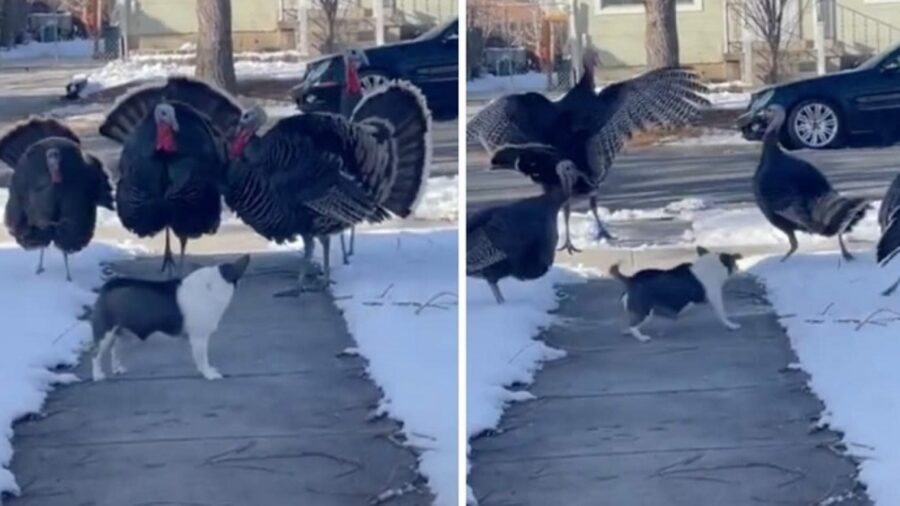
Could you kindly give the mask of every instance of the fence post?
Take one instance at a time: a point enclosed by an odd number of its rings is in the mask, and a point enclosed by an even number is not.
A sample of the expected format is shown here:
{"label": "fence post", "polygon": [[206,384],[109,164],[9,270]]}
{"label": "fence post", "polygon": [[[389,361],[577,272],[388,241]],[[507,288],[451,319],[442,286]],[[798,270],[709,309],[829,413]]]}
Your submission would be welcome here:
{"label": "fence post", "polygon": [[570,18],[569,22],[570,38],[569,36],[572,61],[572,68],[574,75],[574,79],[573,83],[578,81],[581,77],[582,51],[582,44],[581,35],[579,32],[579,22],[578,18],[579,10],[579,0],[572,0],[570,7]]}
{"label": "fence post", "polygon": [[814,26],[814,32],[816,53],[817,73],[819,76],[826,74],[825,41],[825,35],[824,8],[822,0],[814,0],[815,21]]}
{"label": "fence post", "polygon": [[384,45],[385,41],[385,17],[384,0],[373,0],[373,6],[375,21],[375,41],[378,46]]}

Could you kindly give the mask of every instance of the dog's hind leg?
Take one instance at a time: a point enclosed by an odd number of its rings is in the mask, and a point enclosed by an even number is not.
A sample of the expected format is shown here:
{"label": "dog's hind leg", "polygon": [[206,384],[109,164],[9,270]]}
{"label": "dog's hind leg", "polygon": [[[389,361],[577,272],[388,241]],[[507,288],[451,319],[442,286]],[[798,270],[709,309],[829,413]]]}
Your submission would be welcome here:
{"label": "dog's hind leg", "polygon": [[651,340],[651,338],[640,331],[641,327],[651,320],[652,313],[637,313],[629,311],[630,317],[629,333],[636,339],[641,342],[647,342]]}
{"label": "dog's hind leg", "polygon": [[194,332],[189,334],[189,342],[191,347],[193,359],[198,370],[202,376],[208,380],[216,380],[224,378],[214,367],[210,366],[208,359],[208,344],[210,336],[210,332]]}
{"label": "dog's hind leg", "polygon": [[102,381],[106,379],[105,375],[102,368],[102,360],[103,356],[112,343],[116,338],[117,329],[114,328],[107,331],[97,345],[97,349],[93,358],[92,359],[92,372],[93,382]]}
{"label": "dog's hind leg", "polygon": [[110,351],[111,359],[112,372],[114,375],[125,374],[127,371],[122,361],[122,352],[121,348],[124,331],[122,330],[114,334],[114,336]]}
{"label": "dog's hind leg", "polygon": [[724,326],[730,330],[737,330],[741,328],[739,324],[730,321],[725,311],[724,306],[723,298],[721,290],[712,290],[707,295],[709,303],[716,315],[718,319],[722,322]]}

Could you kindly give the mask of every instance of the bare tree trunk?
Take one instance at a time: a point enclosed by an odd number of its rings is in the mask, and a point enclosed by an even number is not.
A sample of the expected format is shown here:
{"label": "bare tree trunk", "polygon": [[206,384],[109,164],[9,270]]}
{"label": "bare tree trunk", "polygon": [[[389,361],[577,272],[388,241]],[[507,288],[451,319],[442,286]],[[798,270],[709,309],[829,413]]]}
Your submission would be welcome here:
{"label": "bare tree trunk", "polygon": [[25,16],[25,0],[2,0],[2,26],[0,26],[0,46],[11,48],[15,43],[17,36],[25,31],[22,25],[22,20]]}
{"label": "bare tree trunk", "polygon": [[214,83],[228,91],[232,92],[236,91],[236,79],[234,67],[233,53],[231,4],[229,0],[197,0],[198,31],[196,76]]}
{"label": "bare tree trunk", "polygon": [[645,0],[646,16],[646,48],[647,64],[649,68],[658,68],[679,66],[679,49],[676,14],[676,0]]}

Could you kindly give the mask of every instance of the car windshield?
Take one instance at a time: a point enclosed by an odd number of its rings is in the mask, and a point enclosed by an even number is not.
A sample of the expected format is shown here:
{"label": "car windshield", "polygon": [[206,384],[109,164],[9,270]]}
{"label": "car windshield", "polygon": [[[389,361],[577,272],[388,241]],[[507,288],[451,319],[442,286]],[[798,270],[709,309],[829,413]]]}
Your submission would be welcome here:
{"label": "car windshield", "polygon": [[439,24],[425,32],[415,39],[413,40],[426,40],[431,39],[439,35],[443,32],[458,21],[456,19],[452,19],[452,20]]}
{"label": "car windshield", "polygon": [[870,58],[859,66],[860,69],[873,69],[883,62],[891,58],[897,59],[900,58],[900,43],[899,43],[883,53],[880,53]]}

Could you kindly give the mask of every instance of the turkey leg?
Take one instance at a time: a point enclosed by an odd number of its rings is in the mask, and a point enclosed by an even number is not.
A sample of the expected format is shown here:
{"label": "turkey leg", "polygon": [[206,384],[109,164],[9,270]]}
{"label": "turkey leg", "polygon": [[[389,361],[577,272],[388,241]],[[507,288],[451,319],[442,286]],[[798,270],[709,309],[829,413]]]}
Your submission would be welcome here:
{"label": "turkey leg", "polygon": [[349,250],[348,256],[351,257],[354,255],[355,251],[355,226],[354,226],[350,228]]}
{"label": "turkey leg", "polygon": [[567,202],[564,207],[565,238],[565,241],[562,247],[559,248],[558,251],[566,250],[569,254],[573,254],[577,252],[581,252],[581,249],[575,248],[571,241],[570,234],[570,230],[569,223],[571,210],[570,208],[570,204]]}
{"label": "turkey leg", "polygon": [[504,304],[505,300],[496,282],[489,282],[490,287],[495,298],[498,304]]}
{"label": "turkey leg", "polygon": [[184,273],[185,252],[186,250],[187,237],[178,236],[180,244],[180,257],[179,261],[178,270],[179,275],[183,275]]}
{"label": "turkey leg", "polygon": [[884,296],[889,296],[893,294],[897,289],[900,284],[900,278],[898,278],[892,285],[882,292],[883,297]]}
{"label": "turkey leg", "polygon": [[330,236],[324,235],[319,238],[323,248],[323,266],[324,282],[320,288],[323,289],[327,288],[331,284],[330,275]]}
{"label": "turkey leg", "polygon": [[167,272],[171,274],[171,270],[174,269],[174,261],[171,249],[170,242],[170,232],[169,228],[166,228],[165,233],[165,248],[162,265],[161,272]]}
{"label": "turkey leg", "polygon": [[304,235],[302,237],[304,245],[304,258],[299,269],[297,287],[274,294],[274,297],[278,298],[285,297],[298,297],[305,289],[305,282],[308,269],[311,264],[315,246],[314,238],[310,236]]}
{"label": "turkey leg", "polygon": [[785,231],[785,233],[788,237],[790,244],[790,248],[786,255],[782,257],[781,262],[785,262],[788,258],[792,256],[798,247],[798,242],[794,231]]}
{"label": "turkey leg", "polygon": [[845,245],[843,238],[843,234],[838,234],[838,238],[842,256],[846,261],[850,261],[854,260],[854,256],[848,251]]}
{"label": "turkey leg", "polygon": [[36,274],[39,275],[45,271],[43,264],[44,262],[44,256],[45,248],[41,248],[40,251],[39,258],[39,262],[38,266],[36,270]]}
{"label": "turkey leg", "polygon": [[595,220],[597,228],[597,235],[596,240],[601,240],[605,239],[609,242],[616,240],[608,231],[600,219],[598,211],[598,200],[596,196],[590,196],[590,203],[591,211]]}
{"label": "turkey leg", "polygon": [[65,269],[66,271],[66,278],[67,282],[71,282],[72,278],[70,272],[69,264],[68,259],[68,254],[64,252],[63,251]]}

